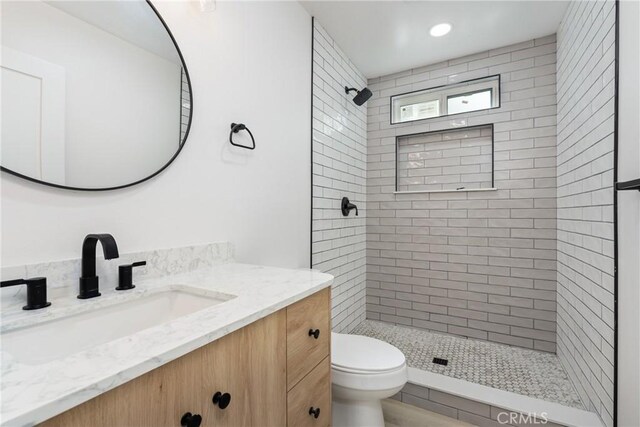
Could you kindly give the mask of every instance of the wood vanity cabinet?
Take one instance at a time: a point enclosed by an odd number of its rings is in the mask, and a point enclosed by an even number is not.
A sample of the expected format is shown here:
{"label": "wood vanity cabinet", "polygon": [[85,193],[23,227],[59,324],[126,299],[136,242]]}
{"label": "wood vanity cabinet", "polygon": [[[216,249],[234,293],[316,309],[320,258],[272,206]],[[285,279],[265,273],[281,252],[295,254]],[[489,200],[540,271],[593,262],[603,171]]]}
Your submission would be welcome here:
{"label": "wood vanity cabinet", "polygon": [[[115,388],[42,423],[45,427],[138,427],[181,426],[181,419],[187,413],[202,416],[201,426],[223,427],[248,426],[268,427],[329,426],[331,421],[330,342],[330,289],[325,289],[292,305]],[[217,405],[212,398],[219,391]],[[226,392],[231,401],[225,402]],[[197,423],[187,426],[195,427]]]}

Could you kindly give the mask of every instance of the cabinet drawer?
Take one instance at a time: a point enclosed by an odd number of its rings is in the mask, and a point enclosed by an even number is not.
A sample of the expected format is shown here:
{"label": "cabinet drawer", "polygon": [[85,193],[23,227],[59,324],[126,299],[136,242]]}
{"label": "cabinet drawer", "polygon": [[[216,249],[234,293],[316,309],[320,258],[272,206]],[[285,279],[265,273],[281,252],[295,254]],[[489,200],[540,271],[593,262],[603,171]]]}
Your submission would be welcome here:
{"label": "cabinet drawer", "polygon": [[293,387],[322,360],[329,355],[329,349],[331,333],[330,326],[330,288],[327,288],[292,305],[287,308],[287,384],[289,390]]}
{"label": "cabinet drawer", "polygon": [[[290,427],[326,427],[330,425],[331,421],[331,398],[330,359],[327,357],[318,365],[292,389],[288,392],[287,399],[287,425]],[[317,419],[310,411],[319,411]]]}

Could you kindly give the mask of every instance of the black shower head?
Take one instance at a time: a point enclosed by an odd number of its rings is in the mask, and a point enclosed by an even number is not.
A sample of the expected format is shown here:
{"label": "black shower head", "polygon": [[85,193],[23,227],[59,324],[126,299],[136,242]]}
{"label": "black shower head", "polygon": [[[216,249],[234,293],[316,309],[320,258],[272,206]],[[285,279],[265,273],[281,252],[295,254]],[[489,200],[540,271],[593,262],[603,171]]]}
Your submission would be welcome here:
{"label": "black shower head", "polygon": [[352,91],[356,91],[357,95],[353,98],[353,101],[356,105],[361,106],[369,99],[371,98],[372,94],[372,92],[367,88],[366,87],[359,91],[356,89],[345,86],[345,91],[347,94]]}

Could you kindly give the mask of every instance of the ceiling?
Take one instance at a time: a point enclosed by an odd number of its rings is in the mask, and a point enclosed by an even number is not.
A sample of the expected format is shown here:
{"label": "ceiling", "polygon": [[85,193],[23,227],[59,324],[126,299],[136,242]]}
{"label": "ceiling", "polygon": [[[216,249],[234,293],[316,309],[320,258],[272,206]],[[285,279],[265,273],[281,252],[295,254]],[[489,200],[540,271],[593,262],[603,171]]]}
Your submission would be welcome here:
{"label": "ceiling", "polygon": [[[452,0],[428,1],[328,1],[300,1],[307,11],[318,20],[351,60],[368,78],[372,78],[512,44],[555,33],[568,6],[567,1],[456,1]],[[432,26],[443,22],[449,22],[454,27],[449,34],[439,38],[430,37],[429,31]]]}
{"label": "ceiling", "polygon": [[69,1],[55,0],[57,1],[44,1],[49,5],[105,31],[119,38],[180,65],[180,60],[174,45],[170,37],[158,17],[145,1],[118,1],[114,0],[98,1],[79,1],[75,0]]}

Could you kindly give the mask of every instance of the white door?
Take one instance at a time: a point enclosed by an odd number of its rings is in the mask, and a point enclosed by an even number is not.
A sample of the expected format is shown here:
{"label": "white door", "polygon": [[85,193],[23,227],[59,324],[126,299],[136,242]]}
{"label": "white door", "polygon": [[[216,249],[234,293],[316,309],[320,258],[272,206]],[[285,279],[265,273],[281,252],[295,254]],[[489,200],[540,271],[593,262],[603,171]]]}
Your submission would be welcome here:
{"label": "white door", "polygon": [[[617,191],[618,201],[618,393],[618,425],[622,427],[640,426],[640,191],[635,190]],[[640,179],[640,1],[619,1],[620,12],[618,118],[618,183]]]}
{"label": "white door", "polygon": [[40,128],[42,90],[40,78],[2,66],[0,75],[1,81],[2,128],[1,132],[2,148],[1,154],[3,165],[18,173],[42,179],[41,166],[41,126]]}
{"label": "white door", "polygon": [[3,46],[0,57],[0,82],[1,164],[10,170],[50,182],[61,184],[65,184],[65,72],[63,67]]}

